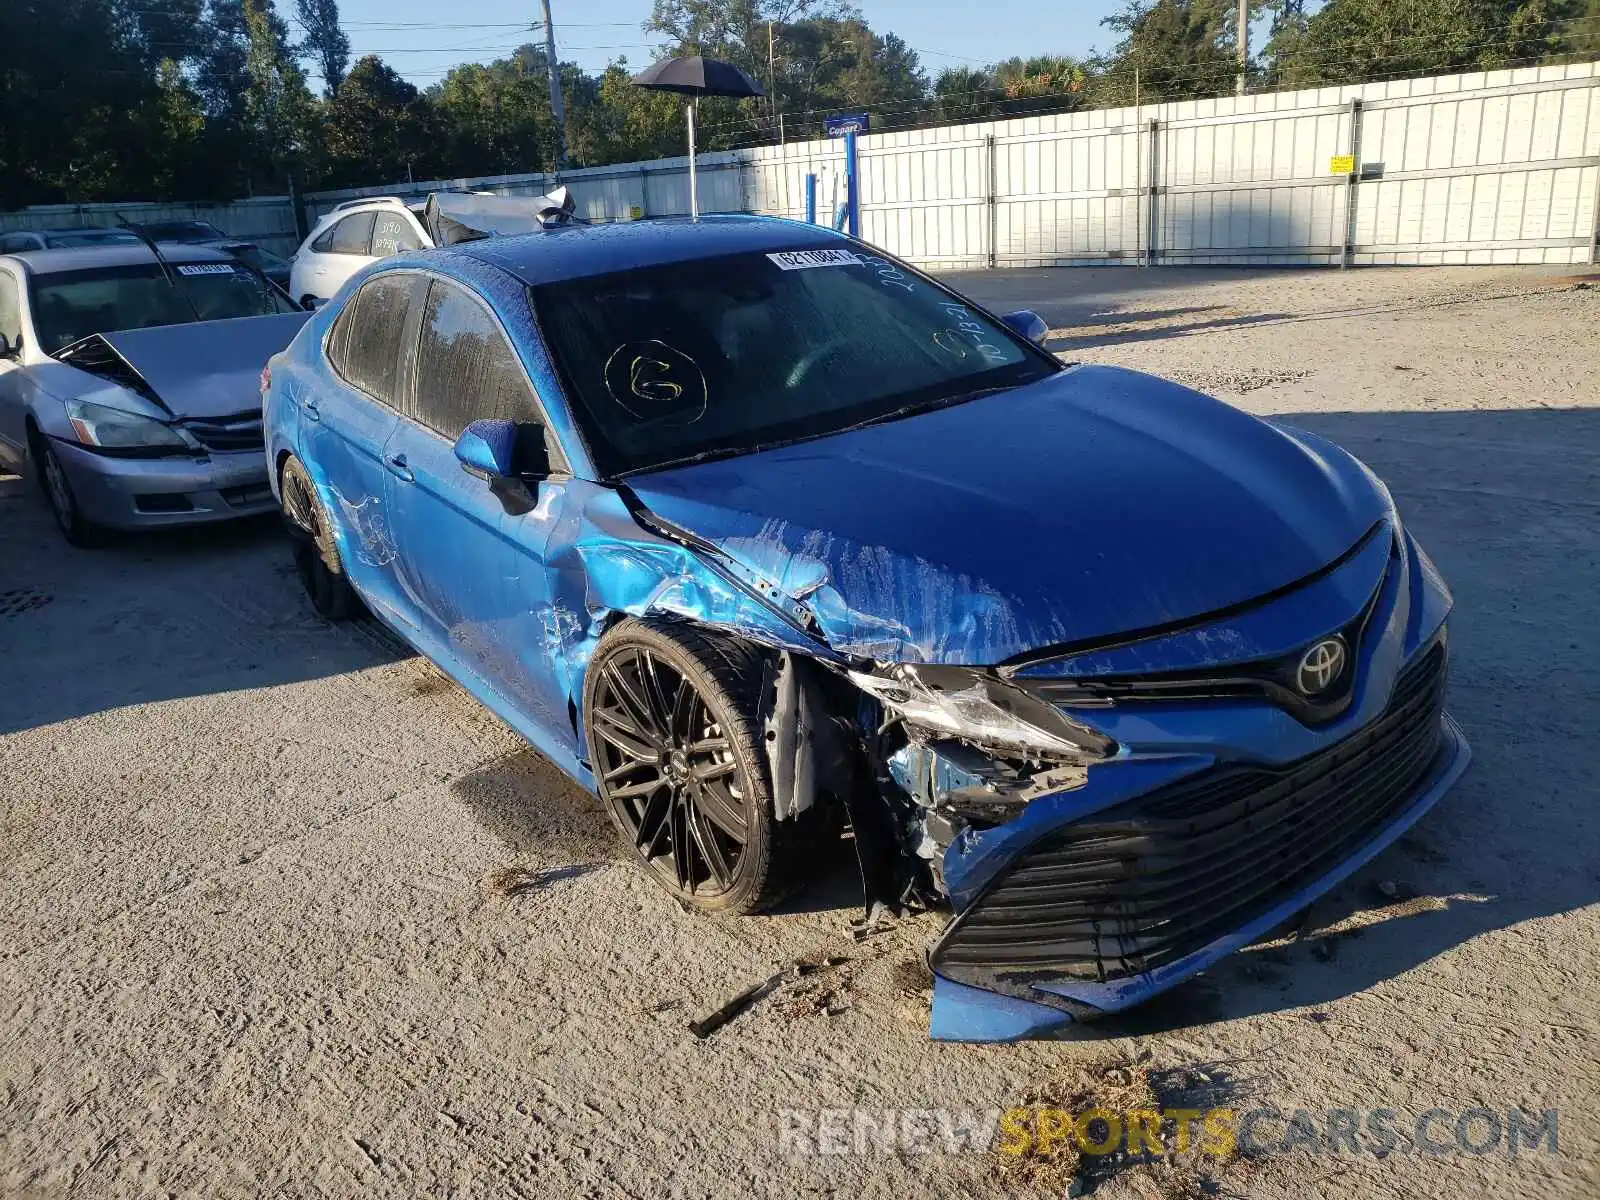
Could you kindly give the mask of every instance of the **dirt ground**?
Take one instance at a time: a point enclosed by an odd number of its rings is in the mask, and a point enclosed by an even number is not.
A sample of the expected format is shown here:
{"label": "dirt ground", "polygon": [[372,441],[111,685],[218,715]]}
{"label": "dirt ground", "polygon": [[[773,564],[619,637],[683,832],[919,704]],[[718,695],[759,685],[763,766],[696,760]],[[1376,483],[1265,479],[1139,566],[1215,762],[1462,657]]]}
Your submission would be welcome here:
{"label": "dirt ground", "polygon": [[[1250,949],[1142,1011],[1050,1041],[994,1048],[929,1043],[919,949],[941,924],[929,914],[857,943],[849,858],[779,915],[723,921],[688,915],[623,859],[604,814],[471,699],[369,624],[332,628],[310,611],[272,522],[73,550],[57,537],[30,480],[0,479],[0,1196],[874,1196],[1027,1194],[984,1153],[810,1154],[780,1144],[780,1110],[1007,1108],[1070,1065],[1141,1058],[1152,1068],[1199,1067],[1214,1096],[1236,1107],[1395,1109],[1407,1120],[1430,1108],[1559,1109],[1559,1152],[1295,1154],[1238,1161],[1222,1174],[1222,1194],[1257,1196],[1600,1196],[1600,904],[1600,673],[1600,291],[1551,270],[1464,268],[1349,272],[1029,271],[967,275],[957,282],[993,308],[1037,307],[1064,355],[1157,371],[1340,441],[1376,468],[1455,590],[1451,707],[1475,747],[1472,771],[1413,834],[1316,907],[1302,937]],[[807,955],[848,959],[789,982],[703,1041],[686,1026],[734,992]],[[1181,1195],[1184,1183],[1112,1171],[1097,1196]]]}

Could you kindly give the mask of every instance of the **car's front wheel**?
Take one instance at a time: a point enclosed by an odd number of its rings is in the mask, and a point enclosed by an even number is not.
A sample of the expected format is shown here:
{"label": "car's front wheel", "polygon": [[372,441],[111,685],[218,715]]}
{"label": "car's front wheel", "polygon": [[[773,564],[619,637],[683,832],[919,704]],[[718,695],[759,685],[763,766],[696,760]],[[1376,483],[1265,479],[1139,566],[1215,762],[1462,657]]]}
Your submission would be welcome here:
{"label": "car's front wheel", "polygon": [[317,612],[331,621],[343,620],[358,612],[359,601],[345,574],[331,522],[304,465],[292,455],[285,461],[280,477],[281,508],[292,540],[295,564],[308,596]]}
{"label": "car's front wheel", "polygon": [[105,531],[103,527],[87,519],[82,513],[62,463],[49,441],[41,432],[34,430],[31,437],[31,449],[39,484],[50,507],[58,528],[69,543],[80,548],[92,548],[103,544]]}
{"label": "car's front wheel", "polygon": [[686,904],[705,911],[751,913],[777,904],[797,882],[815,813],[780,821],[774,816],[768,772],[754,715],[761,678],[761,660],[751,648],[684,626],[625,621],[604,635],[588,668],[584,691],[584,713],[589,753],[600,795],[647,872]]}

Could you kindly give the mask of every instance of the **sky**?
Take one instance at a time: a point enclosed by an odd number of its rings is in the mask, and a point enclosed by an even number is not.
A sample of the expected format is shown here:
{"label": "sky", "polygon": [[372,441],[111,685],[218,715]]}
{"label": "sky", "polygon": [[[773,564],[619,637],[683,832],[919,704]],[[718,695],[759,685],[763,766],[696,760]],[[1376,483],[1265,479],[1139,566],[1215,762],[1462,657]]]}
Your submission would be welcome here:
{"label": "sky", "polygon": [[[857,5],[876,33],[897,33],[918,52],[930,77],[949,66],[980,66],[1010,57],[1049,53],[1083,55],[1095,48],[1108,48],[1118,39],[1098,21],[1124,6],[1119,0],[857,0]],[[353,58],[374,52],[420,88],[439,81],[453,65],[502,57],[523,42],[543,38],[529,28],[540,16],[538,0],[481,0],[444,6],[430,0],[340,0],[341,20],[351,40]],[[622,55],[636,71],[651,63],[662,47],[640,29],[651,9],[650,0],[550,0],[560,56],[595,73]],[[285,0],[277,7],[287,16],[293,13],[293,3]]]}

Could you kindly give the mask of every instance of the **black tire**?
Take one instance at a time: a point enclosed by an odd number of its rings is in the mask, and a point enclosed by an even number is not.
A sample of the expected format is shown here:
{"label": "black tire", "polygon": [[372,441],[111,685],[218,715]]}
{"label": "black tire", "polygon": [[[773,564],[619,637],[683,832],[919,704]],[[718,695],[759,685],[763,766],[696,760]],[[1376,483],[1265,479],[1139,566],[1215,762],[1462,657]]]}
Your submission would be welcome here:
{"label": "black tire", "polygon": [[83,516],[61,463],[47,437],[36,429],[30,429],[30,450],[35,468],[36,479],[60,531],[69,543],[80,548],[96,548],[105,542],[106,528]]}
{"label": "black tire", "polygon": [[310,601],[318,613],[332,621],[343,621],[360,611],[360,603],[344,572],[331,522],[312,482],[302,463],[292,456],[285,461],[280,477],[280,499],[284,520],[292,541],[295,564]]}
{"label": "black tire", "polygon": [[654,624],[629,620],[612,628],[600,641],[587,672],[583,700],[588,749],[600,795],[645,872],[686,904],[706,912],[749,914],[777,905],[799,883],[818,814],[813,810],[780,822],[774,815],[769,771],[755,717],[761,678],[761,656],[753,648],[679,624]]}

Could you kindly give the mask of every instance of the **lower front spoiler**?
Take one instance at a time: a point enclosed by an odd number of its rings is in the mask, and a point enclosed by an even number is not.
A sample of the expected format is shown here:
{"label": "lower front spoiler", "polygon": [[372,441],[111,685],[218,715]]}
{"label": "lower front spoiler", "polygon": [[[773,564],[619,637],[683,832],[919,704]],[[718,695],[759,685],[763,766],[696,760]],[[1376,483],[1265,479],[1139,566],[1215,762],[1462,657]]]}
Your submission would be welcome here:
{"label": "lower front spoiler", "polygon": [[[1243,926],[1159,970],[1111,985],[1103,985],[1095,999],[1076,1005],[1099,1014],[1127,1009],[1189,978],[1265,934],[1338,885],[1402,835],[1448,791],[1470,763],[1470,748],[1459,726],[1447,714],[1441,717],[1443,739],[1436,766],[1407,809],[1336,867]],[[1040,1004],[958,983],[935,974],[930,1032],[933,1038],[946,1041],[1005,1042],[1047,1035],[1075,1020],[1058,1006]]]}
{"label": "lower front spoiler", "polygon": [[262,451],[214,452],[206,455],[151,458],[124,458],[99,454],[67,441],[55,438],[52,443],[82,516],[94,523],[120,529],[144,529],[188,525],[245,517],[275,511],[278,505],[270,489],[265,456]]}

